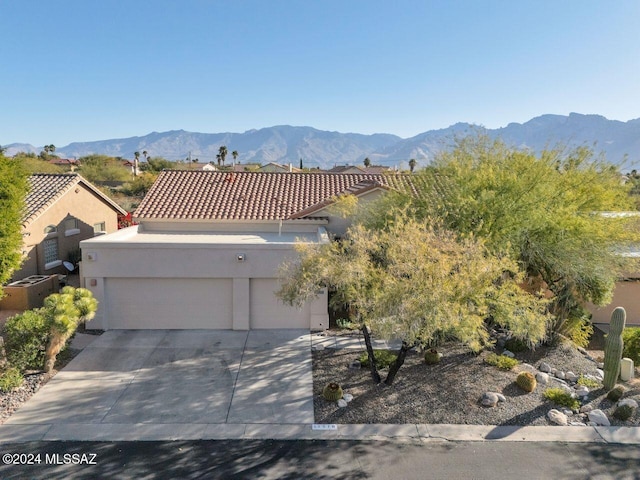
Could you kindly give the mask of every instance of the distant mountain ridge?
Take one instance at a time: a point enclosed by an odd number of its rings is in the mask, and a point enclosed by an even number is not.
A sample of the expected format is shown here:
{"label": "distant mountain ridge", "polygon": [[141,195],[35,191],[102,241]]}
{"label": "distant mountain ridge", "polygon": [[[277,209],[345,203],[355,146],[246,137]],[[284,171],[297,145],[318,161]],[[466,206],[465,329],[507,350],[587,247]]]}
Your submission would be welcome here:
{"label": "distant mountain ridge", "polygon": [[[198,159],[200,163],[214,162],[219,146],[226,145],[229,153],[227,162],[231,161],[231,151],[238,150],[240,163],[261,163],[274,162],[298,166],[301,157],[305,167],[331,168],[335,165],[360,164],[368,156],[373,164],[406,167],[409,158],[416,158],[419,166],[428,164],[439,151],[450,148],[455,137],[482,132],[493,138],[502,138],[508,145],[538,151],[561,144],[568,147],[587,146],[604,153],[610,162],[622,165],[624,171],[640,167],[640,118],[625,122],[609,120],[602,116],[572,113],[568,116],[548,114],[536,117],[522,124],[510,123],[506,127],[491,129],[466,123],[458,123],[447,128],[428,131],[407,139],[390,134],[364,134],[323,131],[311,127],[277,126],[237,133],[199,133],[180,130],[159,133],[153,132],[144,136],[88,142],[75,142],[55,150],[58,155],[69,158],[75,158],[95,153],[132,159],[134,152],[147,151],[150,156],[159,156],[172,160]],[[5,145],[9,156],[21,151],[37,153],[43,149],[26,144]]]}

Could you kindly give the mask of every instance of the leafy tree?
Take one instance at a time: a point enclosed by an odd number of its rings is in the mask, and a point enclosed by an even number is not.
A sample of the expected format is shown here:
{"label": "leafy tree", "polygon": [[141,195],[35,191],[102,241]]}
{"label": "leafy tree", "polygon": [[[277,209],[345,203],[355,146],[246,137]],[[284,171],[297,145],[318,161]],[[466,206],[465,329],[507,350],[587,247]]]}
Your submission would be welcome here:
{"label": "leafy tree", "polygon": [[417,163],[416,159],[412,158],[413,159],[410,159],[408,163],[409,163],[410,172],[413,173]]}
{"label": "leafy tree", "polygon": [[140,175],[136,177],[132,181],[125,184],[122,189],[125,194],[133,196],[142,196],[146,194],[153,184],[158,175],[150,172],[145,172]]}
{"label": "leafy tree", "polygon": [[579,148],[568,152],[561,149],[546,150],[539,155],[509,147],[499,140],[493,141],[485,137],[471,137],[458,141],[455,149],[441,154],[435,161],[436,170],[447,185],[441,191],[441,201],[433,202],[425,195],[414,201],[418,218],[441,217],[446,227],[464,238],[480,238],[493,255],[505,255],[517,262],[527,274],[529,283],[548,289],[553,296],[552,311],[557,316],[553,331],[572,335],[564,329],[570,325],[581,327],[585,322],[566,321],[584,316],[579,306],[587,302],[605,306],[610,300],[615,281],[628,265],[626,259],[615,253],[621,244],[637,239],[638,230],[631,217],[606,217],[596,212],[631,210],[634,206],[617,169],[596,157],[587,148]]}
{"label": "leafy tree", "polygon": [[160,172],[165,169],[170,169],[174,168],[174,163],[161,157],[148,157],[146,164],[143,164],[141,168],[143,171],[154,172]]}
{"label": "leafy tree", "polygon": [[318,288],[325,286],[335,291],[332,300],[333,306],[348,306],[364,334],[374,380],[379,382],[367,327],[385,339],[399,338],[403,343],[395,363],[391,367],[385,383],[392,383],[409,350],[417,346],[426,346],[445,336],[458,338],[476,352],[489,342],[486,319],[509,328],[517,338],[536,344],[544,338],[549,317],[544,299],[529,294],[518,286],[523,277],[515,262],[488,254],[482,243],[471,238],[459,240],[454,233],[442,228],[436,223],[418,222],[397,209],[382,229],[369,228],[359,223],[352,225],[343,240],[321,245],[298,244],[299,262],[284,264],[281,274],[281,288],[276,295],[291,305],[300,305],[314,296]]}
{"label": "leafy tree", "polygon": [[43,173],[64,173],[69,170],[64,167],[47,162],[42,161],[42,159],[37,157],[34,153],[27,153],[21,152],[12,157],[16,160],[20,161],[23,167],[28,174]]}
{"label": "leafy tree", "polygon": [[122,165],[122,161],[116,158],[104,155],[93,154],[79,158],[80,165],[79,172],[83,177],[92,182],[119,181],[125,181],[130,179],[131,175],[127,168]]}
{"label": "leafy tree", "polygon": [[27,179],[27,174],[20,160],[7,158],[0,154],[0,285],[0,298],[2,294],[2,287],[11,277],[14,271],[19,268],[22,262],[22,255],[21,251],[23,243],[22,236],[22,221],[25,205],[25,200],[29,187]]}
{"label": "leafy tree", "polygon": [[367,157],[366,157],[363,162],[364,166],[367,168],[371,166],[371,162],[369,158]]}

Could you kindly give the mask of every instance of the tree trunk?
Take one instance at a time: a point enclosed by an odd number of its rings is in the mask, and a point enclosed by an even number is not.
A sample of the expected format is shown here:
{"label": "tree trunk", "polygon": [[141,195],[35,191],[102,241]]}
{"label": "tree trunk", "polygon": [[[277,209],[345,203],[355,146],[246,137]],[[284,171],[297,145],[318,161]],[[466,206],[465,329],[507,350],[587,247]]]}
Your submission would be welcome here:
{"label": "tree trunk", "polygon": [[410,350],[414,347],[409,345],[404,341],[399,351],[395,362],[390,366],[388,374],[384,382],[387,385],[392,385],[396,375],[399,370],[404,363],[407,354],[409,350]]}
{"label": "tree trunk", "polygon": [[381,383],[381,378],[377,370],[376,364],[370,337],[368,329],[365,323],[362,326],[362,330],[364,338],[370,366],[370,370],[373,381],[377,384]]}

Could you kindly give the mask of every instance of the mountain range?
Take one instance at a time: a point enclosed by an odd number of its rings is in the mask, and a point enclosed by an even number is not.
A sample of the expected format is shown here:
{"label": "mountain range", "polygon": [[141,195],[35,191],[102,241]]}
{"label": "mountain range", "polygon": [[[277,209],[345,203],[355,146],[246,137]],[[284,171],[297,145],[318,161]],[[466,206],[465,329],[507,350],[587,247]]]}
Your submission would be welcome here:
{"label": "mountain range", "polygon": [[[241,163],[261,163],[274,162],[298,166],[301,158],[305,167],[331,168],[336,165],[359,164],[368,156],[373,164],[406,168],[409,159],[415,158],[419,166],[428,164],[438,152],[451,147],[457,137],[481,132],[493,138],[502,138],[508,145],[538,151],[560,145],[568,147],[589,146],[597,153],[604,153],[610,162],[620,165],[622,170],[640,169],[640,118],[624,122],[607,119],[603,116],[572,113],[568,116],[547,114],[532,119],[522,124],[512,123],[503,128],[491,129],[466,123],[458,123],[447,128],[428,131],[407,139],[390,134],[374,134],[370,135],[324,131],[310,127],[276,126],[238,133],[198,133],[181,130],[158,133],[154,132],[144,136],[88,142],[75,142],[55,150],[57,155],[67,158],[76,158],[95,153],[131,159],[136,151],[173,160],[198,159],[199,163],[215,162],[219,147],[225,145],[230,153],[235,150]],[[26,144],[4,145],[9,156],[21,151],[38,153],[43,149]]]}

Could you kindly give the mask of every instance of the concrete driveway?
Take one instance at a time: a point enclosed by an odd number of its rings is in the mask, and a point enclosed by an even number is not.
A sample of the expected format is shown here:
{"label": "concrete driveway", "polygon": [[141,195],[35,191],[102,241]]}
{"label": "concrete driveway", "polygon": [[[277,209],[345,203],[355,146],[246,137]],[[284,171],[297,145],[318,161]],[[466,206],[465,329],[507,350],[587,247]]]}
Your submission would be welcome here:
{"label": "concrete driveway", "polygon": [[98,337],[7,421],[2,429],[10,428],[18,437],[66,440],[85,440],[115,438],[235,438],[243,436],[247,424],[310,424],[314,421],[312,390],[311,348],[309,331],[295,330],[216,331],[210,330],[111,330]]}

